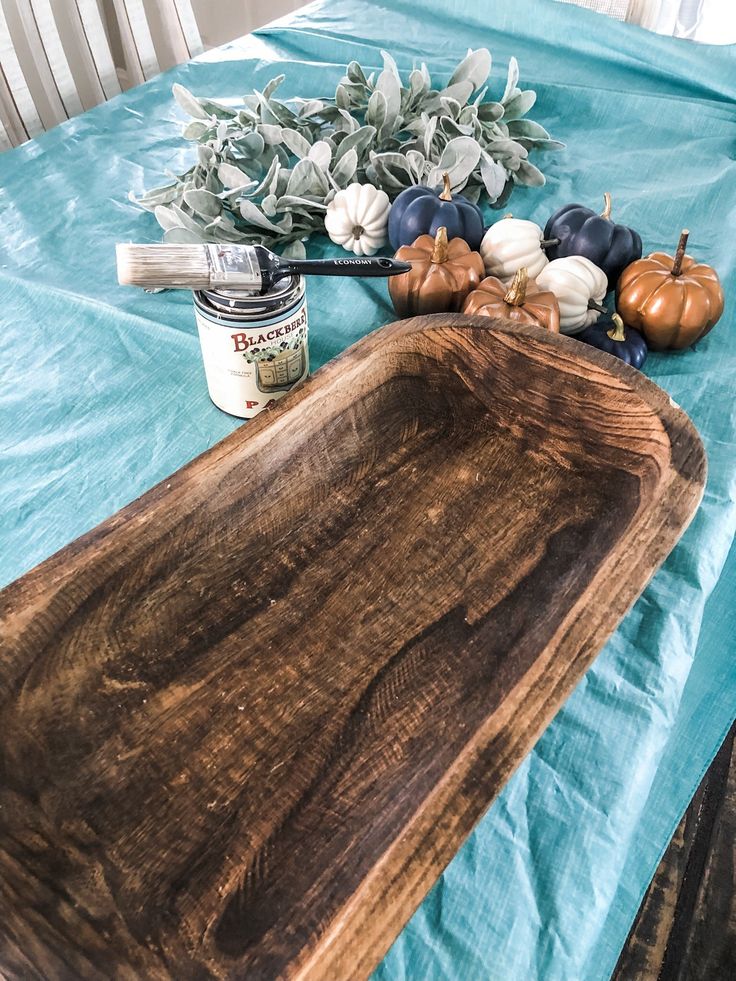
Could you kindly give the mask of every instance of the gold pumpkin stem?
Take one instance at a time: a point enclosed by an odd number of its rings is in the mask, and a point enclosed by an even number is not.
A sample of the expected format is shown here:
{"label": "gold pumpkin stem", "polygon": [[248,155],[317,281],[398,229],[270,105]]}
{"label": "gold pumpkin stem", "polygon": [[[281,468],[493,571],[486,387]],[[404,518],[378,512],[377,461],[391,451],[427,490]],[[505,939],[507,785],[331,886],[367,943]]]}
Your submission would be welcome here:
{"label": "gold pumpkin stem", "polygon": [[505,303],[518,307],[523,305],[525,301],[528,281],[528,272],[526,267],[521,267],[516,273],[504,298]]}
{"label": "gold pumpkin stem", "polygon": [[448,245],[447,228],[442,225],[437,231],[435,238],[435,244],[430,259],[431,263],[441,264],[447,261],[448,255]]}
{"label": "gold pumpkin stem", "polygon": [[671,272],[673,277],[677,277],[681,274],[682,264],[689,235],[689,230],[683,229],[681,233],[680,238],[674,258],[673,265]]}
{"label": "gold pumpkin stem", "polygon": [[611,194],[608,192],[604,192],[604,209],[602,213],[601,212],[601,217],[605,219],[610,219],[612,207],[612,203]]}
{"label": "gold pumpkin stem", "polygon": [[611,319],[615,325],[613,329],[607,331],[607,336],[612,340],[618,342],[625,341],[625,336],[624,323],[619,314],[614,312]]}
{"label": "gold pumpkin stem", "polygon": [[448,201],[452,200],[451,188],[451,184],[449,175],[446,171],[443,175],[443,190],[439,197],[441,200]]}

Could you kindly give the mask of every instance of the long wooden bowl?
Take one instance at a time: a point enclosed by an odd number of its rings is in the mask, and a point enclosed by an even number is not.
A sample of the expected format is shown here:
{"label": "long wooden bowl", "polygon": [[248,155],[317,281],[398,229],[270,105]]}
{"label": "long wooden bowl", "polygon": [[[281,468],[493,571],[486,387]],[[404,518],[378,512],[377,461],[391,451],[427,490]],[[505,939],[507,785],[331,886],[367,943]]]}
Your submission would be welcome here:
{"label": "long wooden bowl", "polygon": [[447,315],[392,324],[358,343],[271,411],[237,432],[0,593],[0,972],[11,978],[289,978],[352,981],[369,973],[683,531],[702,494],[706,463],[700,439],[683,412],[641,374],[571,339],[482,319]]}

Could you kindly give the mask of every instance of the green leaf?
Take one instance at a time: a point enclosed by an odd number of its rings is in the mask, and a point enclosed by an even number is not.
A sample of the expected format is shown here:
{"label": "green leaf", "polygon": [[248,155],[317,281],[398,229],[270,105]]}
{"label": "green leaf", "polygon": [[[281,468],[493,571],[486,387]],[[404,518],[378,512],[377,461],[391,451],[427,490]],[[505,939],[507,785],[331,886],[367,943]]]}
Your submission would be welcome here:
{"label": "green leaf", "polygon": [[484,122],[494,122],[504,116],[504,107],[501,103],[491,102],[481,103],[478,107],[478,119]]}
{"label": "green leaf", "polygon": [[165,230],[163,237],[163,241],[167,244],[201,244],[204,240],[203,233],[197,234],[190,230],[184,228],[176,227]]}
{"label": "green leaf", "polygon": [[199,164],[204,168],[208,168],[216,162],[216,156],[214,151],[211,146],[205,145],[199,145],[197,148],[197,156]]}
{"label": "green leaf", "polygon": [[508,124],[508,134],[513,137],[524,137],[535,140],[550,140],[549,133],[539,124],[531,120],[525,119],[511,119]]}
{"label": "green leaf", "polygon": [[154,214],[158,223],[164,230],[181,227],[179,220],[173,210],[162,205],[155,206]]}
{"label": "green leaf", "polygon": [[424,175],[426,161],[424,156],[421,152],[414,150],[410,150],[405,154],[415,182],[420,184]]}
{"label": "green leaf", "polygon": [[342,132],[351,133],[357,131],[360,127],[359,122],[347,110],[339,109],[337,118],[335,121],[335,128],[336,132]]}
{"label": "green leaf", "polygon": [[472,203],[477,204],[479,200],[481,190],[480,186],[476,185],[470,188],[466,186],[463,190],[463,197]]}
{"label": "green leaf", "polygon": [[208,113],[203,109],[200,100],[194,97],[190,91],[178,83],[175,83],[172,87],[172,93],[176,101],[181,108],[192,117],[200,119],[209,119]]}
{"label": "green leaf", "polygon": [[287,194],[278,199],[276,206],[278,211],[291,210],[303,208],[308,213],[315,210],[327,211],[327,205],[319,202]]}
{"label": "green leaf", "polygon": [[507,80],[505,90],[502,98],[501,103],[505,104],[511,96],[519,81],[519,67],[516,58],[512,56],[509,61]]}
{"label": "green leaf", "polygon": [[257,159],[263,154],[265,146],[265,141],[261,133],[254,131],[246,133],[243,137],[236,140],[236,144],[239,150],[246,156],[252,159]]}
{"label": "green leaf", "polygon": [[202,189],[197,190],[189,190],[184,193],[184,200],[188,207],[198,214],[204,217],[213,218],[220,214],[222,207],[222,203],[218,197],[209,191]]}
{"label": "green leaf", "polygon": [[218,176],[224,187],[232,189],[244,187],[252,183],[247,175],[238,167],[226,162],[219,163],[217,171]]}
{"label": "green leaf", "polygon": [[277,234],[281,231],[278,226],[272,223],[253,202],[247,199],[241,199],[239,207],[240,215],[247,223]]}
{"label": "green leaf", "polygon": [[347,67],[346,73],[349,80],[355,83],[366,84],[366,77],[360,64],[356,61],[351,61]]}
{"label": "green leaf", "polygon": [[307,194],[322,195],[326,194],[329,188],[326,178],[322,171],[310,159],[304,159],[299,161],[293,169],[287,185],[286,194],[299,197]]}
{"label": "green leaf", "polygon": [[384,70],[393,74],[399,83],[401,82],[400,74],[396,62],[391,54],[385,50],[381,49],[380,52],[384,66]]}
{"label": "green leaf", "polygon": [[302,260],[306,258],[306,249],[304,243],[300,240],[295,240],[287,245],[281,252],[281,255],[286,258]]}
{"label": "green leaf", "polygon": [[485,149],[495,157],[504,157],[509,156],[524,159],[528,156],[528,152],[518,143],[512,139],[497,138],[487,143]]}
{"label": "green leaf", "polygon": [[281,167],[278,157],[274,157],[265,175],[260,184],[251,192],[249,196],[254,197],[258,197],[264,194],[273,193],[277,193],[276,189],[276,185]]}
{"label": "green leaf", "polygon": [[211,123],[198,119],[194,119],[185,126],[182,132],[184,139],[196,141],[202,139],[212,128]]}
{"label": "green leaf", "polygon": [[460,110],[468,101],[473,91],[472,84],[468,81],[459,81],[448,86],[439,93],[441,99],[452,99],[454,103],[458,106],[457,114],[459,115]]}
{"label": "green leaf", "polygon": [[437,117],[432,117],[427,119],[427,123],[424,134],[423,140],[425,157],[431,158],[432,154],[432,144],[437,127],[438,121]]}
{"label": "green leaf", "polygon": [[332,157],[332,148],[328,142],[324,140],[319,140],[310,149],[308,155],[308,159],[312,161],[320,170],[325,171],[329,169]]}
{"label": "green leaf", "polygon": [[204,184],[204,188],[208,191],[218,196],[223,192],[224,188],[218,177],[215,169],[210,169],[207,174]]}
{"label": "green leaf", "polygon": [[441,185],[443,178],[443,173],[448,173],[452,190],[461,190],[468,178],[478,165],[481,155],[481,147],[472,137],[460,136],[448,141],[437,166],[430,174],[428,180],[429,186]]}
{"label": "green leaf", "polygon": [[514,121],[523,116],[533,107],[536,101],[536,93],[531,90],[527,90],[521,92],[505,104],[504,121],[509,122]]}
{"label": "green leaf", "polygon": [[152,210],[158,205],[163,205],[168,204],[180,198],[183,191],[181,183],[177,183],[163,186],[146,192],[137,198],[131,190],[129,196],[129,200],[147,210]]}
{"label": "green leaf", "polygon": [[378,78],[375,91],[381,93],[384,97],[386,101],[386,116],[384,124],[387,128],[392,127],[398,115],[401,104],[401,90],[400,83],[397,73],[388,69],[386,69],[380,73]]}
{"label": "green leaf", "polygon": [[270,100],[260,92],[255,92],[260,112],[261,123],[268,125],[280,125],[281,121],[270,104]]}
{"label": "green leaf", "polygon": [[427,90],[427,83],[421,71],[415,69],[410,73],[409,80],[412,102],[416,100]]}
{"label": "green leaf", "polygon": [[263,124],[259,124],[256,131],[261,135],[266,145],[271,145],[280,144],[282,141],[283,128],[279,125]]}
{"label": "green leaf", "polygon": [[214,101],[206,99],[200,99],[200,103],[203,110],[208,116],[213,116],[221,120],[233,119],[237,117],[237,110]]}
{"label": "green leaf", "polygon": [[348,151],[340,156],[332,170],[332,176],[334,181],[342,188],[351,181],[357,170],[358,164],[358,154],[355,148],[349,148]]}
{"label": "green leaf", "polygon": [[354,149],[359,159],[361,158],[375,137],[376,131],[373,126],[363,126],[353,132],[346,135],[339,145],[335,154],[335,162],[338,163],[349,151]]}
{"label": "green leaf", "polygon": [[300,107],[298,114],[300,119],[307,119],[312,116],[320,114],[325,109],[325,102],[321,100],[310,100],[303,103]]}
{"label": "green leaf", "polygon": [[299,160],[308,156],[311,148],[310,144],[298,131],[288,128],[284,128],[281,132],[282,142]]}
{"label": "green leaf", "polygon": [[280,74],[267,83],[262,94],[264,99],[268,100],[282,83],[285,79],[285,74]]}
{"label": "green leaf", "polygon": [[518,168],[513,175],[515,181],[526,186],[543,186],[545,183],[545,177],[539,169],[527,160],[522,160]]}
{"label": "green leaf", "polygon": [[236,228],[226,225],[218,224],[213,222],[209,229],[208,233],[215,242],[247,243],[247,235]]}
{"label": "green leaf", "polygon": [[507,178],[507,173],[506,168],[491,158],[486,152],[481,153],[480,172],[484,187],[491,203],[495,202],[503,192]]}
{"label": "green leaf", "polygon": [[388,108],[385,95],[379,91],[374,91],[369,100],[365,118],[366,124],[373,126],[379,131],[385,122],[387,117]]}
{"label": "green leaf", "polygon": [[202,225],[194,217],[183,210],[180,206],[172,203],[171,208],[172,213],[176,216],[179,225],[195,234],[201,234],[202,230]]}
{"label": "green leaf", "polygon": [[471,82],[471,91],[481,88],[489,76],[491,70],[492,60],[490,52],[485,47],[475,51],[469,50],[467,56],[457,67],[449,80],[448,87],[460,82]]}
{"label": "green leaf", "polygon": [[565,144],[554,139],[544,140],[534,140],[523,137],[517,137],[517,142],[527,150],[552,151],[565,149]]}

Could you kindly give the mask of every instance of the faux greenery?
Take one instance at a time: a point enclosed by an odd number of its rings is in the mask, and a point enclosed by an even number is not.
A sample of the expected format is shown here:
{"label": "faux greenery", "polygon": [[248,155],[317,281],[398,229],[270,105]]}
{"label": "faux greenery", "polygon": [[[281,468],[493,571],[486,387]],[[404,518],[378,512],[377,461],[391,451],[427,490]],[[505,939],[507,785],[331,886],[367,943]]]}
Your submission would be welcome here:
{"label": "faux greenery", "polygon": [[542,126],[524,117],[535,103],[535,92],[518,88],[518,63],[511,58],[505,90],[499,101],[485,101],[492,57],[486,48],[468,52],[443,88],[434,88],[426,64],[412,71],[405,85],[391,56],[383,51],[384,70],[367,76],[357,61],[351,62],[332,99],[295,99],[280,102],[274,95],[285,76],[274,78],[263,90],[244,97],[242,106],[231,106],[195,96],[179,84],[173,87],[174,98],[191,118],[183,130],[184,138],[197,143],[197,163],[170,183],[145,193],[137,202],[155,214],[167,242],[261,242],[270,248],[296,255],[304,254],[303,240],[316,231],[324,231],[324,212],[337,191],[354,181],[374,183],[392,198],[411,184],[440,185],[443,171],[450,175],[452,189],[477,202],[483,193],[492,205],[503,206],[515,184],[534,186],[544,184],[544,175],[528,158],[529,150],[561,148]]}

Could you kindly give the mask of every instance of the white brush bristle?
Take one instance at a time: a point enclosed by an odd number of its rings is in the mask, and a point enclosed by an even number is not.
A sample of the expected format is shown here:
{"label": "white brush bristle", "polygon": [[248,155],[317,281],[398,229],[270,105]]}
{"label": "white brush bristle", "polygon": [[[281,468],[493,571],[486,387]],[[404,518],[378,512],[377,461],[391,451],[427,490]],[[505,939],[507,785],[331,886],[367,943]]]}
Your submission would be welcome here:
{"label": "white brush bristle", "polygon": [[210,285],[210,268],[206,246],[202,245],[132,244],[117,244],[116,249],[118,280],[120,284],[147,288],[158,287],[197,289],[207,289]]}

